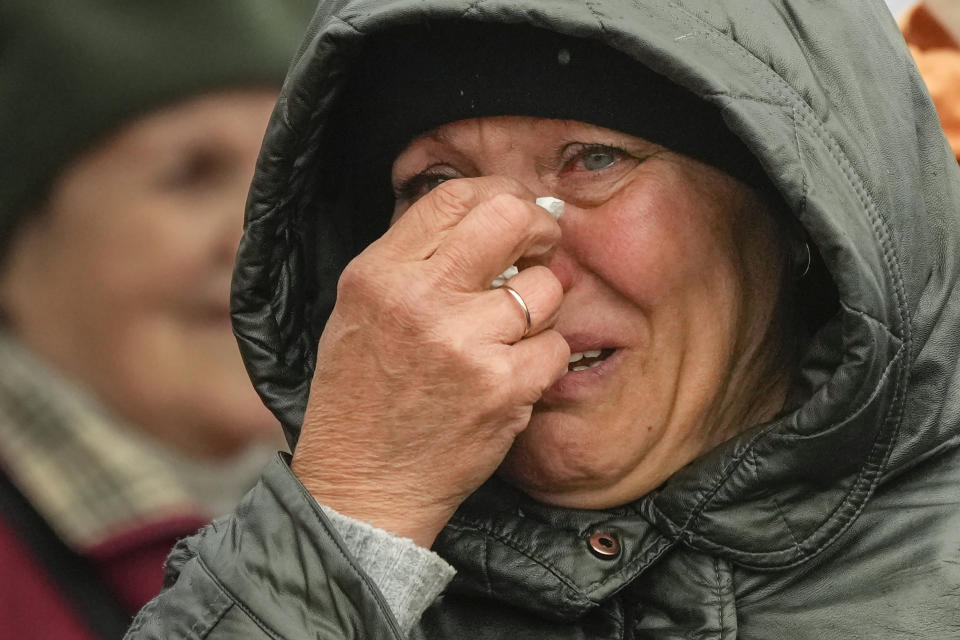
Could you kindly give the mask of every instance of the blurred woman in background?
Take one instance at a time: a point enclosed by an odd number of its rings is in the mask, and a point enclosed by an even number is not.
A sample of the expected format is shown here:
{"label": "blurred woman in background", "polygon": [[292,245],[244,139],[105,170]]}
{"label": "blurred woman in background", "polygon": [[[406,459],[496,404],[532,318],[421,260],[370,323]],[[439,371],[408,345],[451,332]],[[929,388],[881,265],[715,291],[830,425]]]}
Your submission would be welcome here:
{"label": "blurred woman in background", "polygon": [[278,426],[249,385],[229,323],[229,282],[254,162],[285,71],[314,4],[306,0],[131,3],[68,0],[42,3],[16,0],[0,6],[0,168],[0,507],[0,576],[0,613],[5,633],[18,637],[71,638],[117,637],[133,613],[160,588],[164,558],[175,540],[230,508],[255,479],[269,451],[277,449]]}

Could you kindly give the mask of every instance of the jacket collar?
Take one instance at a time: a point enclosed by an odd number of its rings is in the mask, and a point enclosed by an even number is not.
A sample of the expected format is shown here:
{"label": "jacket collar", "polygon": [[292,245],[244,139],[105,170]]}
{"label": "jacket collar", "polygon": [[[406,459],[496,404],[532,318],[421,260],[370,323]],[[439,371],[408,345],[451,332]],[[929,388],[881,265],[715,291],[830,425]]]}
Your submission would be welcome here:
{"label": "jacket collar", "polygon": [[[449,591],[496,599],[508,603],[523,602],[523,606],[553,620],[573,620],[614,595],[640,575],[675,543],[630,506],[606,512],[555,508],[539,504],[494,479],[465,503],[437,540],[434,549],[459,571]],[[610,555],[600,555],[591,549],[599,543],[598,536],[611,540],[618,549]]]}

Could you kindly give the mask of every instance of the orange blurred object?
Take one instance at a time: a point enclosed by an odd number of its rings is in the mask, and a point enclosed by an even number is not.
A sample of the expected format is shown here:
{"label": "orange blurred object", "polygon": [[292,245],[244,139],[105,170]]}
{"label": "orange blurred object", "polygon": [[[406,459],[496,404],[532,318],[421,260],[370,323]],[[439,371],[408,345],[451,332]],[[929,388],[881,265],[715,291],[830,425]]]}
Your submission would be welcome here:
{"label": "orange blurred object", "polygon": [[960,4],[953,0],[926,0],[907,11],[900,20],[901,29],[934,101],[948,140],[955,154],[960,162],[960,9]]}

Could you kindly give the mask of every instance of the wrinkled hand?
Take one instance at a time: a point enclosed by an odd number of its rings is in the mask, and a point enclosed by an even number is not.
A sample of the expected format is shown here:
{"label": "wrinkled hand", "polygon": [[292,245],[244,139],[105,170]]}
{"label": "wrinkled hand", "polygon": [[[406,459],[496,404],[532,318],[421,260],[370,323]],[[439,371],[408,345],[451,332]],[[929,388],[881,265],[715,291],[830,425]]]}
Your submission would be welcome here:
{"label": "wrinkled hand", "polygon": [[520,305],[503,289],[490,289],[490,282],[510,264],[544,261],[560,238],[559,226],[518,182],[504,178],[489,177],[448,181],[421,198],[379,239],[347,266],[338,284],[338,300],[319,342],[317,362],[302,432],[293,460],[293,471],[318,501],[342,513],[409,538],[427,548],[464,499],[491,476],[531,417],[532,407],[546,388],[566,372],[569,347],[552,327],[562,296],[562,287],[549,268],[534,264],[509,281],[529,307],[533,325],[525,338],[526,320]]}

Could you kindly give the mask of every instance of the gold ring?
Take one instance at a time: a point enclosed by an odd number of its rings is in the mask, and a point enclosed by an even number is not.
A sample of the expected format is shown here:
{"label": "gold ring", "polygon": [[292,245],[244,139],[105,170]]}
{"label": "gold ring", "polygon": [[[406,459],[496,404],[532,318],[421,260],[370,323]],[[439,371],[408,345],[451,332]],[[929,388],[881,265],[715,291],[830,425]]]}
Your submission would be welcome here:
{"label": "gold ring", "polygon": [[523,299],[517,291],[508,285],[502,285],[501,288],[511,295],[519,305],[523,312],[525,317],[526,327],[522,337],[527,337],[532,325],[530,312],[526,304]]}

